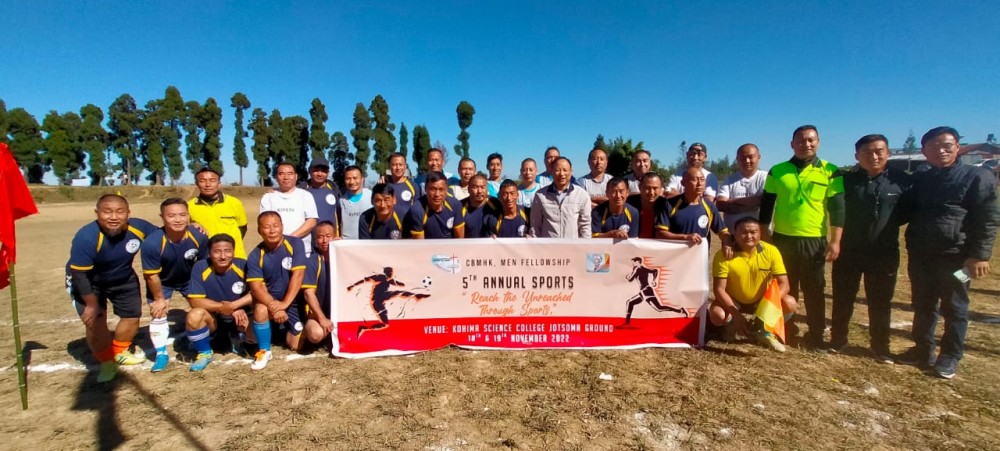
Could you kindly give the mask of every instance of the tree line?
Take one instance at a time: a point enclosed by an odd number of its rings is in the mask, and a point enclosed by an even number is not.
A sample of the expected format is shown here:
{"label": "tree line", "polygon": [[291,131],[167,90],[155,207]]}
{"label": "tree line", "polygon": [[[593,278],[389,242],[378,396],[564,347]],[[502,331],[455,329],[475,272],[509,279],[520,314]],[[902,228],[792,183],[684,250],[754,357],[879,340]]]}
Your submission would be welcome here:
{"label": "tree line", "polygon": [[[187,170],[193,173],[206,166],[223,174],[221,131],[223,127],[223,111],[216,99],[209,97],[203,102],[184,99],[177,87],[166,87],[163,98],[149,100],[141,109],[135,99],[127,93],[116,98],[105,111],[89,103],[76,112],[49,111],[40,122],[22,107],[9,109],[0,98],[0,142],[7,143],[29,183],[43,183],[44,176],[50,172],[60,184],[70,184],[72,180],[86,176],[93,186],[108,184],[113,177],[134,185],[144,179],[157,186],[177,182]],[[271,184],[271,172],[278,163],[291,162],[304,178],[309,161],[318,157],[327,158],[337,182],[347,166],[356,165],[365,173],[385,174],[390,154],[399,152],[415,161],[419,174],[426,170],[427,153],[433,147],[426,125],[416,125],[410,131],[404,123],[400,123],[397,142],[396,125],[390,119],[389,104],[382,95],[376,95],[367,107],[361,102],[355,104],[350,146],[345,132],[327,133],[327,108],[319,98],[312,99],[308,119],[300,115],[285,116],[277,109],[254,108],[246,94],[237,91],[230,99],[234,120],[233,160],[239,171],[239,184],[244,184],[244,172],[252,158],[257,167],[256,183],[267,186]],[[468,157],[470,148],[468,128],[472,125],[475,108],[463,99],[455,110],[460,132],[453,150],[458,157]],[[249,150],[245,138],[251,138]],[[444,148],[438,140],[434,145]]]}

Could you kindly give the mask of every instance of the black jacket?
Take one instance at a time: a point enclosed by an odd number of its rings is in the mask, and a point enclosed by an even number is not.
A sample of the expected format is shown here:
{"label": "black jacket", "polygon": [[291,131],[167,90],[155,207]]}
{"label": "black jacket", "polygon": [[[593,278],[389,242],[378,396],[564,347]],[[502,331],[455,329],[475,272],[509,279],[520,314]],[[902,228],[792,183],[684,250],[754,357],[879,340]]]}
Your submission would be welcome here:
{"label": "black jacket", "polygon": [[908,191],[912,184],[912,177],[905,173],[891,168],[872,178],[863,170],[857,170],[844,173],[843,178],[845,193],[845,216],[844,229],[841,244],[841,251],[862,256],[874,249],[884,249],[893,250],[899,248],[899,229],[903,222],[903,218],[897,206],[904,192]]}
{"label": "black jacket", "polygon": [[914,174],[914,187],[904,198],[904,210],[909,219],[909,225],[906,232],[906,246],[909,253],[925,255],[954,255],[988,261],[991,256],[1000,214],[997,203],[996,179],[989,169],[960,164],[944,168],[935,168]]}

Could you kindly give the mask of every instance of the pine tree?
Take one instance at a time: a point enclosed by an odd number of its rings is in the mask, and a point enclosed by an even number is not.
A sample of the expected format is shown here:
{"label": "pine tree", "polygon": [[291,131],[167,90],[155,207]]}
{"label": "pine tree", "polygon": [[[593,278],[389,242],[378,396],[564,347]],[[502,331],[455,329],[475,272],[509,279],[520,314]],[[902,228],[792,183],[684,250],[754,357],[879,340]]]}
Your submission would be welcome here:
{"label": "pine tree", "polygon": [[172,185],[178,181],[184,172],[184,164],[180,150],[181,134],[185,113],[185,103],[178,89],[172,86],[167,87],[163,101],[162,108],[164,123],[162,139],[167,169]]}
{"label": "pine tree", "polygon": [[105,185],[107,177],[111,174],[109,135],[102,125],[104,118],[102,110],[94,104],[87,104],[79,110],[83,121],[80,131],[79,136],[84,150],[89,157],[88,159],[90,170],[88,174],[91,178],[91,186]]}
{"label": "pine tree", "polygon": [[43,183],[44,174],[50,169],[50,161],[41,153],[44,145],[39,124],[33,116],[22,108],[15,108],[7,113],[8,126],[8,133],[10,137],[9,146],[13,156],[19,166],[25,170],[27,183]]}
{"label": "pine tree", "polygon": [[185,103],[184,114],[182,117],[182,125],[185,135],[184,139],[186,148],[185,155],[188,162],[187,168],[193,173],[196,173],[200,168],[206,166],[202,158],[202,141],[201,134],[203,129],[202,118],[202,107],[200,103],[192,100]]}
{"label": "pine tree", "polygon": [[231,99],[231,107],[235,109],[234,143],[233,152],[235,164],[239,167],[239,184],[244,185],[243,175],[243,171],[249,164],[249,160],[246,151],[246,145],[244,140],[248,135],[247,131],[244,125],[244,112],[252,106],[246,95],[241,92],[236,92]]}
{"label": "pine tree", "polygon": [[323,157],[330,145],[330,138],[328,133],[326,132],[325,123],[328,119],[328,115],[325,110],[325,106],[319,98],[314,98],[309,111],[311,124],[309,131],[309,147],[311,151],[310,156],[310,161],[318,157]]}
{"label": "pine tree", "polygon": [[417,166],[417,172],[422,175],[427,169],[427,154],[431,147],[430,137],[425,125],[416,125],[413,130],[413,151],[412,158]]}
{"label": "pine tree", "polygon": [[367,176],[368,161],[370,156],[369,143],[371,136],[371,118],[368,111],[360,101],[356,106],[353,117],[353,121],[355,126],[350,132],[353,139],[353,145],[355,149],[355,164],[360,168],[363,178]]}
{"label": "pine tree", "polygon": [[403,155],[404,158],[408,156],[408,131],[405,123],[401,123],[400,128],[399,134],[400,138],[400,146],[399,153]]}
{"label": "pine tree", "polygon": [[270,160],[269,146],[270,140],[270,130],[268,126],[266,114],[262,108],[255,108],[252,113],[252,117],[248,128],[253,131],[253,141],[252,152],[254,159],[257,164],[257,171],[258,185],[263,186],[271,186],[270,172],[270,168],[269,164]]}
{"label": "pine tree", "polygon": [[343,184],[344,170],[354,158],[354,154],[350,153],[350,148],[346,137],[342,132],[336,131],[332,137],[332,144],[329,153],[329,159],[331,163],[333,172],[333,177],[337,184]]}
{"label": "pine tree", "polygon": [[140,121],[139,132],[141,145],[140,150],[143,167],[151,173],[146,177],[153,185],[164,185],[166,164],[165,166],[163,140],[165,119],[161,99],[155,99],[147,102],[144,110],[139,113]]}
{"label": "pine tree", "polygon": [[220,174],[224,174],[224,168],[221,159],[221,146],[222,110],[214,98],[209,97],[202,108],[201,115],[201,123],[204,134],[204,140],[201,146],[202,154],[202,159],[207,166]]}
{"label": "pine tree", "polygon": [[108,108],[108,125],[112,149],[120,158],[120,168],[126,176],[128,183],[137,183],[141,177],[142,169],[140,162],[142,149],[139,143],[139,138],[141,119],[135,100],[128,94],[121,94]]}
{"label": "pine tree", "polygon": [[593,147],[593,149],[599,149],[603,150],[607,153],[607,145],[604,138],[603,134],[598,134],[595,140]]}
{"label": "pine tree", "polygon": [[375,157],[370,168],[380,175],[384,175],[388,167],[388,160],[390,155],[396,151],[397,146],[395,138],[392,133],[395,129],[395,125],[390,122],[389,110],[389,106],[385,100],[381,95],[377,95],[373,100],[370,106],[369,110],[372,116],[373,130]]}
{"label": "pine tree", "polygon": [[78,139],[79,130],[83,120],[73,111],[62,115],[52,109],[44,118],[40,129],[47,134],[44,139],[44,157],[49,160],[54,174],[59,183],[65,185],[70,185],[72,179],[76,177],[84,166],[85,155]]}
{"label": "pine tree", "polygon": [[472,124],[474,115],[476,112],[473,106],[468,102],[463,100],[458,105],[456,109],[458,124],[461,130],[458,136],[459,144],[455,145],[454,149],[456,154],[462,158],[468,158],[469,152],[469,134],[467,130]]}

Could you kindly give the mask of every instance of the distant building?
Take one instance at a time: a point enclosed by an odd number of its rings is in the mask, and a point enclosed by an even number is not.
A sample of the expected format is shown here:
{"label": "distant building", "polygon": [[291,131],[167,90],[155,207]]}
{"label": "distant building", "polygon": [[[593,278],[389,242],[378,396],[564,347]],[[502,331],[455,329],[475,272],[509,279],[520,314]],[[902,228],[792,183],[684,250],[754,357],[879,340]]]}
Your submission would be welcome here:
{"label": "distant building", "polygon": [[962,146],[959,152],[959,158],[962,163],[969,164],[975,164],[987,160],[1000,158],[1000,146],[989,143],[981,143],[977,144],[970,144]]}

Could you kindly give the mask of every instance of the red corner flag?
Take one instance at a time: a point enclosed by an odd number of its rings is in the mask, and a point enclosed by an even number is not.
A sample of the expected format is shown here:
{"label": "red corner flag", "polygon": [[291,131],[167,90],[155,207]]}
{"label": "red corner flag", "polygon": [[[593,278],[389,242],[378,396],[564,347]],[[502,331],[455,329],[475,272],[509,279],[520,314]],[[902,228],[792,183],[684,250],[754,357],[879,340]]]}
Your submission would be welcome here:
{"label": "red corner flag", "polygon": [[0,204],[0,289],[6,288],[9,284],[9,264],[16,262],[15,220],[37,213],[39,213],[19,168],[6,144],[0,142],[0,199],[6,199],[5,203]]}

